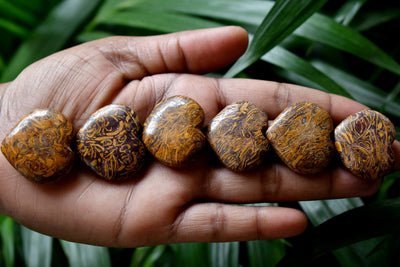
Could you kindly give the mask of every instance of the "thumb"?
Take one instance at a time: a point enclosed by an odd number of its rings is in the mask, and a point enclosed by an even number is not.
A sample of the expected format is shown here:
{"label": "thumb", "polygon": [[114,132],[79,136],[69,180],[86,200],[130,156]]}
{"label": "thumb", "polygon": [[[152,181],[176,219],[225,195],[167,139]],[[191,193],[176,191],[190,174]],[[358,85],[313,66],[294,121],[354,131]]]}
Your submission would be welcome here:
{"label": "thumb", "polygon": [[170,72],[178,72],[205,73],[217,70],[231,63],[243,54],[247,47],[248,41],[248,36],[246,31],[242,28],[234,26],[229,26],[225,27],[188,31],[149,37],[112,37],[101,40],[105,44],[100,44],[96,41],[96,47],[101,49],[103,54],[108,60],[112,61],[114,65],[123,75],[125,79],[140,79],[147,75]]}

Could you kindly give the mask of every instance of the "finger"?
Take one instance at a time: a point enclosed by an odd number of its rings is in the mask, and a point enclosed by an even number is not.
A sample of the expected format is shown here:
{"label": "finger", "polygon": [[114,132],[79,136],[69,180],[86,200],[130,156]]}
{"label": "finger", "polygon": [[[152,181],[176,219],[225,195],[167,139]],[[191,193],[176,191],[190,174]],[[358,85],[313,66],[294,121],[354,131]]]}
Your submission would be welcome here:
{"label": "finger", "polygon": [[189,31],[157,36],[147,37],[111,37],[89,44],[94,46],[101,51],[105,58],[111,61],[118,70],[123,74],[126,79],[140,79],[147,75],[152,74],[170,72],[182,72],[201,73],[213,71],[219,69],[237,59],[246,49],[248,41],[248,36],[246,31],[239,27],[230,26],[218,28],[206,29]]}
{"label": "finger", "polygon": [[[273,119],[279,115],[286,107],[300,101],[308,101],[316,103],[329,113],[336,125],[350,115],[368,107],[348,98],[341,96],[327,93],[313,89],[291,84],[285,84],[269,81],[242,79],[218,79],[193,75],[182,75],[168,74],[148,77],[140,81],[134,81],[127,85],[125,89],[113,100],[117,103],[123,103],[130,106],[138,113],[139,117],[143,122],[158,101],[166,97],[174,95],[183,95],[188,96],[194,99],[201,105],[205,112],[205,127],[217,113],[227,105],[237,101],[245,100],[253,103],[266,112],[270,120]],[[395,140],[393,147],[397,161],[394,169],[400,169],[400,143]]]}
{"label": "finger", "polygon": [[273,239],[289,237],[297,235],[303,232],[307,225],[307,219],[303,213],[297,210],[288,208],[261,206],[256,207],[242,206],[238,206],[216,203],[204,203],[200,204],[194,204],[186,209],[177,219],[171,234],[171,242],[190,242],[194,241],[201,242],[220,242],[235,241],[258,240]]}
{"label": "finger", "polygon": [[378,188],[381,181],[368,181],[355,177],[349,172],[342,168],[330,169],[314,175],[302,175],[295,173],[283,165],[275,163],[271,164],[265,163],[266,166],[250,172],[240,173],[236,173],[224,168],[219,168],[208,174],[207,180],[204,184],[203,197],[215,201],[222,201],[236,203],[271,202],[296,201],[339,198],[372,195]]}

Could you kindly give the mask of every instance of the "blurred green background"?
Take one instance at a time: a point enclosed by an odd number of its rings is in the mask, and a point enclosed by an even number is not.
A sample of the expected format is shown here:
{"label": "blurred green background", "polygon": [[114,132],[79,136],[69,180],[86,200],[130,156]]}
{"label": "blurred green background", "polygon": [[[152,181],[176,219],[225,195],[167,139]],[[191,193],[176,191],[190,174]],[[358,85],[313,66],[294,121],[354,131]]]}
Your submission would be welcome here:
{"label": "blurred green background", "polygon": [[[390,117],[400,136],[400,64],[400,44],[397,40],[400,28],[400,1],[344,0],[291,0],[264,1],[259,0],[9,0],[0,0],[0,82],[12,81],[21,70],[34,61],[60,50],[80,43],[112,35],[150,35],[226,25],[239,25],[247,29],[252,40],[247,53],[231,67],[211,75],[230,77],[245,77],[294,83],[350,97],[379,111]],[[399,266],[400,234],[400,172],[394,172],[385,177],[379,191],[372,197],[289,203],[262,203],[262,205],[283,205],[303,209],[311,222],[306,232],[298,237],[282,240],[220,243],[179,244],[129,249],[106,248],[74,243],[48,237],[25,228],[7,217],[0,215],[0,266],[304,266]]]}

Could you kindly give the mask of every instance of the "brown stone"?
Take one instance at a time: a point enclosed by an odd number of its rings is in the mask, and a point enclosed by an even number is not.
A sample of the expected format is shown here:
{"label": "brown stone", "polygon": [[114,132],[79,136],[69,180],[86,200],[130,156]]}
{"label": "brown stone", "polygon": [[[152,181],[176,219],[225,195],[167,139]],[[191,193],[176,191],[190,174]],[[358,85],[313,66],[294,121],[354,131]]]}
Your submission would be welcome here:
{"label": "brown stone", "polygon": [[316,104],[308,102],[299,102],[284,110],[274,121],[267,131],[267,137],[276,152],[285,164],[294,171],[301,174],[311,174],[319,172],[325,168],[329,163],[334,153],[334,148],[332,140],[330,138],[330,134],[333,130],[333,123],[328,113]]}
{"label": "brown stone", "polygon": [[248,102],[242,101],[237,102],[225,107],[211,122],[207,134],[208,141],[222,163],[228,168],[234,171],[243,171],[251,169],[258,166],[263,160],[264,156],[268,150],[269,146],[269,142],[264,134],[268,124],[268,117],[262,110]]}
{"label": "brown stone", "polygon": [[50,109],[37,109],[25,116],[10,132],[3,141],[1,147],[2,152],[15,169],[28,179],[38,183],[46,183],[56,180],[69,172],[73,164],[74,154],[70,146],[74,136],[74,130],[72,124],[60,112]]}
{"label": "brown stone", "polygon": [[363,110],[348,117],[337,126],[335,130],[335,146],[343,163],[353,174],[362,178],[375,180],[381,178],[390,172],[395,162],[395,157],[392,148],[392,144],[395,140],[396,132],[395,128],[388,118],[378,112],[371,110]]}
{"label": "brown stone", "polygon": [[143,141],[147,148],[155,158],[165,165],[173,167],[180,167],[190,162],[193,158],[203,147],[206,139],[200,128],[202,126],[204,118],[204,113],[199,104],[192,99],[184,96],[173,96],[157,104],[144,123],[143,137]]}
{"label": "brown stone", "polygon": [[113,104],[104,107],[93,114],[79,131],[77,135],[77,152],[84,163],[100,176],[107,180],[112,181],[124,179],[137,173],[141,168],[145,162],[146,150],[144,145],[140,139],[140,134],[141,126],[138,117],[134,111],[126,106]]}

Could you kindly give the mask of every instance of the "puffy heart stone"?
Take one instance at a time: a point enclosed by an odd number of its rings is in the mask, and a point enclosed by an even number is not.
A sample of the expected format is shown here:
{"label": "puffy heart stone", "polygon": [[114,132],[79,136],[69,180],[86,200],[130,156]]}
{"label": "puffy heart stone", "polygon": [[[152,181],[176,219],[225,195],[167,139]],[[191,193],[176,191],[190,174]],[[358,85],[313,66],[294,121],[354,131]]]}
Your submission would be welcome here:
{"label": "puffy heart stone", "polygon": [[10,132],[3,141],[1,147],[2,152],[12,166],[28,179],[38,183],[46,183],[55,180],[69,172],[73,164],[74,154],[70,146],[74,136],[74,130],[72,125],[63,114],[52,109],[37,109],[25,116]]}
{"label": "puffy heart stone", "polygon": [[142,139],[147,148],[155,158],[165,165],[173,167],[180,167],[190,162],[197,153],[204,147],[206,139],[200,128],[202,126],[204,118],[204,113],[199,104],[192,99],[184,96],[173,96],[157,104],[144,123],[143,137]]}
{"label": "puffy heart stone", "polygon": [[333,123],[331,118],[328,113],[316,104],[308,102],[299,102],[284,110],[274,121],[267,131],[267,137],[277,154],[287,166],[297,173],[306,174],[311,174],[319,172],[325,168],[329,163],[334,153],[334,148],[332,140],[330,138],[330,134],[333,130]]}
{"label": "puffy heart stone", "polygon": [[79,131],[77,135],[77,152],[84,163],[100,176],[107,180],[112,181],[123,179],[133,175],[139,171],[145,162],[146,152],[145,146],[140,139],[140,134],[141,126],[138,117],[134,111],[126,106],[113,104],[104,107],[97,111],[90,117]]}
{"label": "puffy heart stone", "polygon": [[362,178],[375,180],[382,177],[391,171],[395,162],[395,157],[392,148],[392,144],[395,140],[396,132],[395,128],[388,118],[378,112],[371,110],[363,110],[348,117],[337,126],[335,130],[335,146],[344,165],[354,174]]}
{"label": "puffy heart stone", "polygon": [[237,102],[225,107],[211,122],[207,134],[208,141],[222,163],[228,168],[234,171],[243,171],[251,169],[257,166],[263,161],[263,157],[269,149],[269,142],[265,135],[265,131],[268,126],[268,117],[264,112],[253,104],[245,101]]}

